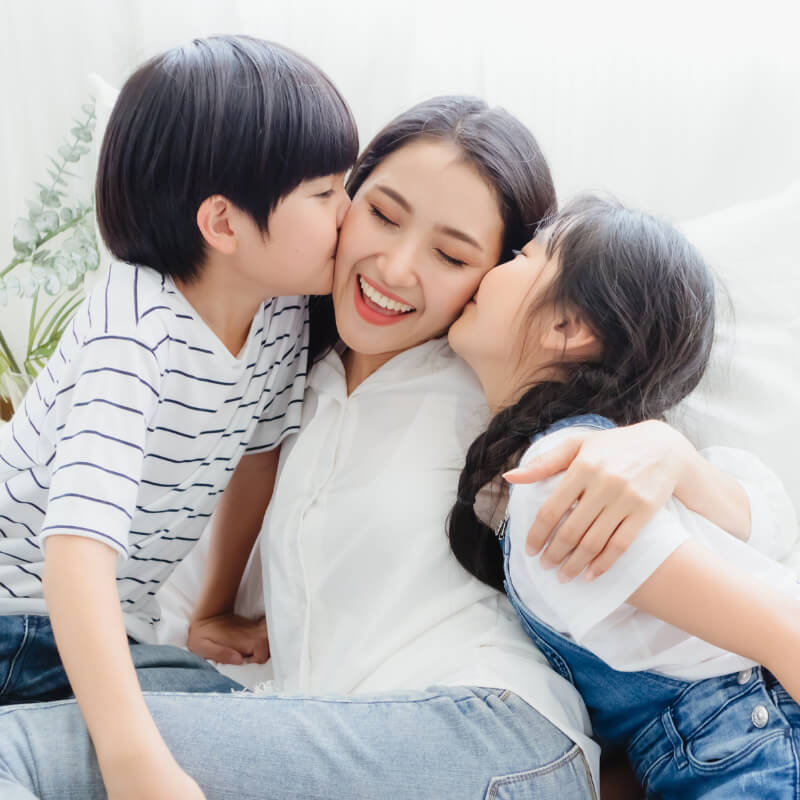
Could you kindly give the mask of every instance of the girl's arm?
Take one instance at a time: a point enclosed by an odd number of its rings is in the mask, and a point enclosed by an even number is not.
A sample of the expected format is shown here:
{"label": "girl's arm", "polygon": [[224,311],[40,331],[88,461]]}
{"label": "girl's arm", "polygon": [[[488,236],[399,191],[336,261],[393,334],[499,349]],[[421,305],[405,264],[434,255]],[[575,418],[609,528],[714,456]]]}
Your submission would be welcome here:
{"label": "girl's arm", "polygon": [[[569,581],[587,567],[586,578],[605,573],[673,493],[683,504],[743,541],[750,541],[752,525],[750,496],[737,478],[705,459],[682,434],[662,422],[649,421],[635,425],[606,431],[576,431],[552,449],[506,475],[512,483],[530,483],[566,470],[557,488],[543,504],[528,536],[528,552],[539,553],[562,518],[566,518],[543,553],[543,563],[552,567],[562,564],[560,575]],[[760,504],[767,513],[759,514],[753,544],[767,554],[780,559],[797,536],[792,510],[778,518],[769,509],[790,506],[781,487],[764,489],[771,502]],[[757,480],[779,483],[762,465]],[[750,459],[747,466],[754,469],[755,459]]]}
{"label": "girl's arm", "polygon": [[688,540],[678,547],[629,598],[628,602],[637,608],[716,646],[751,659],[767,667],[796,701],[800,702],[800,673],[796,667],[800,662],[800,602],[797,597],[756,580],[743,570],[715,556],[696,541]]}
{"label": "girl's arm", "polygon": [[247,620],[234,614],[236,595],[248,560],[261,528],[265,512],[273,491],[278,468],[279,448],[271,451],[244,456],[237,466],[212,518],[208,564],[202,591],[190,621],[187,645],[193,652],[221,663],[241,664],[246,660],[263,664],[270,657],[265,620]]}
{"label": "girl's arm", "polygon": [[116,551],[100,542],[77,536],[59,535],[46,538],[43,589],[59,654],[92,739],[108,794],[111,799],[179,797],[188,800],[202,800],[203,794],[192,779],[184,773],[170,753],[151,717],[142,695],[130,654],[116,583]]}

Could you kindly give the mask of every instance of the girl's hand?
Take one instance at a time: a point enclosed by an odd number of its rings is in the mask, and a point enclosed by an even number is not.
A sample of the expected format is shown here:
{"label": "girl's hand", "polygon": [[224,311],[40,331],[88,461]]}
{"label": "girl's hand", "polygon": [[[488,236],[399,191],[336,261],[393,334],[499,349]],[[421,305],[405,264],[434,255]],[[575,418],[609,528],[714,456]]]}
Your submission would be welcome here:
{"label": "girl's hand", "polygon": [[265,618],[251,620],[231,613],[218,615],[210,618],[193,620],[190,623],[187,644],[188,649],[204,658],[225,664],[264,663],[269,659],[269,644]]}
{"label": "girl's hand", "polygon": [[504,477],[511,483],[532,483],[565,471],[563,478],[551,496],[541,507],[527,537],[526,550],[529,555],[536,555],[546,546],[540,561],[545,568],[561,565],[559,577],[567,582],[586,569],[584,578],[591,579],[605,572],[627,549],[641,530],[674,492],[688,463],[698,455],[687,439],[664,422],[648,421],[631,426],[599,431],[578,432],[563,443],[521,467],[506,473]]}

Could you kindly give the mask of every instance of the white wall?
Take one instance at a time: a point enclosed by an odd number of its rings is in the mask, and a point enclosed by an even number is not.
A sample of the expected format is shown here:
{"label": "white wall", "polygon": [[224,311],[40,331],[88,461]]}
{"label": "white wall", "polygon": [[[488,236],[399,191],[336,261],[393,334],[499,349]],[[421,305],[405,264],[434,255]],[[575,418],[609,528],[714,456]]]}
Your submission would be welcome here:
{"label": "white wall", "polygon": [[[606,188],[632,202],[679,220],[774,192],[800,175],[800,66],[796,2],[625,2],[583,2],[406,0],[402,3],[349,0],[334,3],[309,0],[72,0],[63,4],[41,0],[9,1],[0,7],[0,86],[4,100],[0,145],[0,266],[11,258],[11,228],[33,194],[33,181],[45,179],[45,157],[54,151],[88,92],[86,74],[95,70],[117,86],[137,63],[156,51],[192,36],[223,32],[244,32],[278,40],[302,51],[329,72],[353,106],[365,142],[390,117],[421,98],[443,92],[472,92],[509,108],[533,129],[549,158],[561,197],[583,188]],[[11,310],[0,308],[4,331]]]}

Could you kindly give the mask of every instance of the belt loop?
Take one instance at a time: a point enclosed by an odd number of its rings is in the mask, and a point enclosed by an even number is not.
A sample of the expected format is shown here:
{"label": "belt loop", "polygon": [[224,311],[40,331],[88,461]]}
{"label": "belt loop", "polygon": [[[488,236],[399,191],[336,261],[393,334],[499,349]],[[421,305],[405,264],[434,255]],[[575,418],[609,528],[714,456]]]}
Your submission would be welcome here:
{"label": "belt loop", "polygon": [[671,709],[667,708],[662,715],[661,719],[664,730],[669,741],[673,748],[673,758],[678,769],[682,769],[688,766],[688,760],[685,753],[685,745],[682,738],[676,728],[674,722]]}

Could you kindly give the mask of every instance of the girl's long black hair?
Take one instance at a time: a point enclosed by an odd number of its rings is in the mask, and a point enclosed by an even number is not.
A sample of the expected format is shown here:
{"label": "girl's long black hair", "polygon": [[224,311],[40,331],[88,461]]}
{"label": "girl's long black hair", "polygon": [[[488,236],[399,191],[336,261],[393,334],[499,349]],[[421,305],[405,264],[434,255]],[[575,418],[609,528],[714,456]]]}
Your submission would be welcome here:
{"label": "girl's long black hair", "polygon": [[[547,161],[533,135],[516,117],[499,107],[492,108],[479,98],[456,95],[435,97],[416,105],[387,124],[372,140],[357,160],[347,181],[347,191],[352,198],[370,173],[387,157],[404,146],[418,140],[442,141],[455,144],[462,152],[464,160],[479,172],[496,193],[504,228],[501,261],[509,259],[513,249],[522,247],[532,236],[542,219],[555,210],[556,194]],[[331,295],[312,297],[310,305],[310,359],[319,360],[338,340]]]}
{"label": "girl's long black hair", "polygon": [[714,335],[715,295],[713,275],[693,246],[672,226],[645,213],[628,209],[610,200],[587,196],[577,199],[546,224],[547,254],[558,258],[560,270],[543,297],[529,312],[530,317],[546,302],[559,309],[573,309],[580,313],[599,341],[602,353],[598,359],[558,363],[561,379],[534,383],[517,402],[494,415],[487,429],[470,446],[458,485],[458,498],[447,521],[450,544],[457,559],[472,574],[493,587],[503,590],[502,552],[493,531],[477,517],[473,504],[480,489],[517,463],[535,435],[562,418],[585,413],[601,414],[621,426],[660,417],[696,387],[707,365]]}

